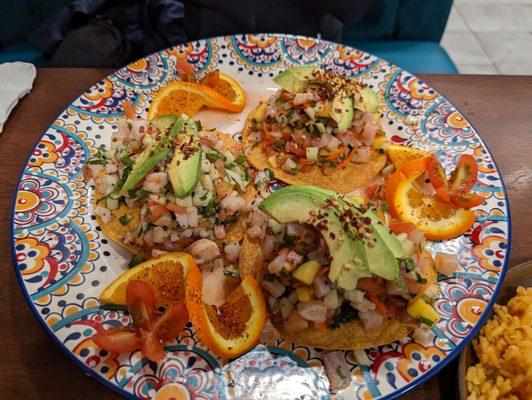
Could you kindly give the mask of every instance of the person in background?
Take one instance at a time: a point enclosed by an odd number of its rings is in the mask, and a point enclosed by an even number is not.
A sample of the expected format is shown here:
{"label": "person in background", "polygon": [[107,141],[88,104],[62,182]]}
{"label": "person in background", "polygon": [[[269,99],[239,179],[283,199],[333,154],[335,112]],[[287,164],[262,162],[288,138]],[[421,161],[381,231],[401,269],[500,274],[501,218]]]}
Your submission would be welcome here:
{"label": "person in background", "polygon": [[343,26],[360,20],[376,0],[337,0],[333,1],[313,0],[183,0],[74,0],[50,17],[30,37],[31,43],[47,56],[50,66],[99,67],[118,67],[161,49],[192,40],[222,35],[242,33],[275,32],[305,35],[341,42]]}

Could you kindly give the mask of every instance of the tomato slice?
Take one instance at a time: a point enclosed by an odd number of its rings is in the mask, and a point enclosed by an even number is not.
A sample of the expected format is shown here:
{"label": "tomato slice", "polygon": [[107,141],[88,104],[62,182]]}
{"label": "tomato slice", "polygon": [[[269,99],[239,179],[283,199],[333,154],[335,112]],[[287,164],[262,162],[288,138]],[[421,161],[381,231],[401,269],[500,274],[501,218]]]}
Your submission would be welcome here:
{"label": "tomato slice", "polygon": [[474,157],[468,154],[463,154],[460,158],[455,169],[452,173],[449,187],[451,191],[456,192],[466,192],[472,189],[477,181],[478,169],[478,165]]}
{"label": "tomato slice", "polygon": [[392,222],[388,225],[394,234],[407,233],[407,234],[415,230],[416,226],[413,224],[409,222]]}
{"label": "tomato slice", "polygon": [[450,202],[449,185],[446,176],[445,171],[441,164],[435,155],[433,155],[428,159],[427,166],[427,173],[430,181],[436,193],[436,197],[445,202]]}
{"label": "tomato slice", "polygon": [[156,299],[153,289],[145,282],[138,279],[134,279],[129,282],[126,291],[126,300],[127,306],[133,321],[134,326],[138,330],[142,329],[146,330],[150,329],[156,317]]}
{"label": "tomato slice", "polygon": [[177,304],[166,311],[154,324],[152,332],[160,339],[164,341],[168,341],[176,337],[184,328],[189,320],[189,318],[185,304]]}
{"label": "tomato slice", "polygon": [[379,285],[378,284],[373,278],[362,278],[358,280],[357,284],[357,288],[365,292],[369,295],[376,296],[378,296],[385,293],[385,289]]}
{"label": "tomato slice", "polygon": [[154,332],[148,332],[143,339],[141,350],[144,355],[151,361],[156,362],[160,360],[164,357],[165,352],[164,351],[164,345],[160,339],[156,336]]}
{"label": "tomato slice", "polygon": [[220,77],[218,69],[214,71],[209,71],[206,75],[201,81],[202,84],[208,86],[212,88],[215,88],[219,82],[220,81]]}
{"label": "tomato slice", "polygon": [[178,72],[178,75],[181,81],[188,82],[197,82],[197,80],[194,67],[184,58],[177,58],[176,63],[176,68]]}
{"label": "tomato slice", "polygon": [[129,353],[139,349],[141,347],[141,343],[133,329],[124,327],[115,327],[104,331],[99,332],[92,336],[92,339],[95,344],[101,348],[114,353]]}
{"label": "tomato slice", "polygon": [[451,200],[454,205],[459,208],[463,208],[467,209],[478,206],[484,203],[486,199],[482,196],[472,193],[458,193],[452,196]]}

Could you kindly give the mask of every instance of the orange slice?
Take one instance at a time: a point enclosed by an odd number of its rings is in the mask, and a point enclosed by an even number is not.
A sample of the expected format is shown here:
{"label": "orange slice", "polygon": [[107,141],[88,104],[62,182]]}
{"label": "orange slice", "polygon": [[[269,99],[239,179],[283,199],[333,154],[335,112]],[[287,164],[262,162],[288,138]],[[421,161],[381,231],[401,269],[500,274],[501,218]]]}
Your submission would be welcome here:
{"label": "orange slice", "polygon": [[173,114],[178,115],[185,114],[190,117],[194,115],[204,106],[211,108],[226,110],[232,112],[238,112],[242,111],[245,105],[246,98],[245,93],[240,85],[231,77],[225,74],[220,73],[220,80],[214,89],[200,83],[175,81],[169,83],[160,90],[154,97],[148,113],[148,118],[153,119],[159,116],[167,114]]}
{"label": "orange slice", "polygon": [[428,157],[432,154],[431,153],[421,150],[409,147],[393,144],[389,144],[387,152],[388,156],[397,169],[399,169],[408,161],[421,158]]}
{"label": "orange slice", "polygon": [[412,223],[425,234],[426,239],[437,240],[443,240],[456,237],[466,232],[473,224],[476,217],[472,211],[461,208],[457,208],[451,204],[443,202],[434,197],[426,196],[415,188],[414,181],[424,172],[423,165],[426,165],[426,159],[415,159],[406,163],[391,175],[386,184],[385,196],[392,216],[404,222]]}
{"label": "orange slice", "polygon": [[99,298],[102,303],[116,305],[126,305],[126,291],[127,285],[130,280],[137,279],[143,280],[151,286],[155,293],[157,301],[157,307],[163,307],[167,308],[171,306],[184,301],[185,297],[185,277],[191,265],[195,264],[193,258],[187,253],[179,252],[165,254],[160,257],[148,260],[126,271],[105,288]]}
{"label": "orange slice", "polygon": [[235,79],[228,75],[221,72],[219,74],[219,82],[212,88],[217,92],[227,99],[240,111],[244,109],[246,101],[246,95],[243,89],[239,83]]}
{"label": "orange slice", "polygon": [[203,302],[202,287],[202,275],[199,269],[195,264],[191,264],[186,279],[186,298],[187,308],[193,325],[199,338],[212,351],[219,356],[225,358],[234,358],[246,352],[257,344],[265,323],[266,315],[266,304],[259,285],[252,275],[246,276],[239,286],[231,293],[225,302],[218,307],[212,306]]}

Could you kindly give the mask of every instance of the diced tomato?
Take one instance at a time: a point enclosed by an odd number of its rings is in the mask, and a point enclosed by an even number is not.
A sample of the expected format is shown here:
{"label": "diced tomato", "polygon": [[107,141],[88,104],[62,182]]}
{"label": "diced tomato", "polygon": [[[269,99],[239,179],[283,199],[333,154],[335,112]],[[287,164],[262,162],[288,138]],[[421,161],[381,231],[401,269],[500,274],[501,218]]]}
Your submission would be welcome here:
{"label": "diced tomato", "polygon": [[167,213],[168,213],[168,209],[164,206],[159,204],[154,204],[149,206],[149,214],[150,220],[154,221],[161,216]]}
{"label": "diced tomato", "polygon": [[95,344],[105,350],[116,353],[128,353],[137,350],[141,347],[141,343],[139,339],[136,335],[133,329],[124,327],[115,327],[110,329],[99,332],[92,336],[92,339]]}
{"label": "diced tomato", "polygon": [[180,214],[186,214],[186,207],[181,206],[175,203],[169,202],[168,202],[165,207],[169,210],[175,213]]}
{"label": "diced tomato", "polygon": [[359,279],[357,284],[357,288],[365,292],[369,295],[370,295],[378,296],[385,293],[385,289],[379,285],[378,284],[375,279],[371,278],[363,278]]}
{"label": "diced tomato", "polygon": [[463,208],[467,209],[475,207],[480,205],[484,203],[486,199],[482,196],[472,193],[460,193],[452,194],[451,200],[454,205],[459,208]]}
{"label": "diced tomato", "polygon": [[427,173],[430,181],[436,193],[436,197],[445,202],[450,202],[449,189],[449,185],[446,176],[445,171],[441,164],[435,155],[433,155],[428,159],[427,166]]}
{"label": "diced tomato", "polygon": [[126,300],[127,306],[133,321],[134,326],[138,330],[142,329],[147,330],[151,328],[152,324],[155,320],[156,306],[156,298],[153,290],[146,282],[136,279],[129,282],[126,291]]}
{"label": "diced tomato", "polygon": [[407,234],[415,230],[416,228],[417,227],[413,224],[409,222],[391,222],[389,226],[391,230],[392,230],[394,234],[407,233]]}
{"label": "diced tomato", "polygon": [[460,158],[455,169],[452,173],[449,187],[451,191],[456,192],[466,192],[472,189],[477,181],[478,169],[478,165],[474,157],[468,154],[463,154]]}
{"label": "diced tomato", "polygon": [[206,75],[201,81],[202,84],[208,86],[212,88],[215,88],[219,82],[220,81],[220,77],[218,69],[214,71],[209,71]]}
{"label": "diced tomato", "polygon": [[186,307],[182,302],[170,308],[157,320],[153,326],[153,332],[160,340],[167,341],[173,339],[184,329],[189,319]]}
{"label": "diced tomato", "polygon": [[375,184],[370,185],[365,188],[364,189],[364,195],[366,198],[371,200],[372,199],[376,196],[377,192],[378,192],[379,186],[376,182]]}
{"label": "diced tomato", "polygon": [[141,349],[142,353],[151,361],[156,362],[160,360],[164,357],[164,345],[160,339],[156,336],[154,332],[149,332],[144,338]]}
{"label": "diced tomato", "polygon": [[176,68],[178,72],[178,75],[181,81],[188,82],[197,82],[195,71],[193,66],[184,58],[180,57],[176,59]]}
{"label": "diced tomato", "polygon": [[307,157],[306,156],[306,152],[305,148],[292,141],[287,141],[285,147],[286,152],[292,153],[293,154],[301,158]]}
{"label": "diced tomato", "polygon": [[408,293],[414,294],[418,294],[421,290],[423,286],[423,285],[415,280],[414,280],[407,278],[406,281],[408,289]]}
{"label": "diced tomato", "polygon": [[381,316],[386,317],[388,313],[388,311],[386,305],[381,301],[380,301],[376,295],[368,295],[369,300],[376,305],[376,310]]}

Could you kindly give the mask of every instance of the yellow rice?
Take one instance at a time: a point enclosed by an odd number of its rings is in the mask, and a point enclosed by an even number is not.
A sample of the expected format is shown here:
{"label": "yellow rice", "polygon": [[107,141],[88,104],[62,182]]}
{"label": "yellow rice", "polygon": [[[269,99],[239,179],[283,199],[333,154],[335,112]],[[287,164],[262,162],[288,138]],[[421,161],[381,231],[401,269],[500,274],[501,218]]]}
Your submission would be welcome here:
{"label": "yellow rice", "polygon": [[468,400],[515,399],[532,399],[532,288],[518,287],[516,296],[508,302],[507,306],[494,305],[495,314],[482,328],[478,337],[473,340],[473,347],[480,362],[467,370],[466,378],[468,393]]}

